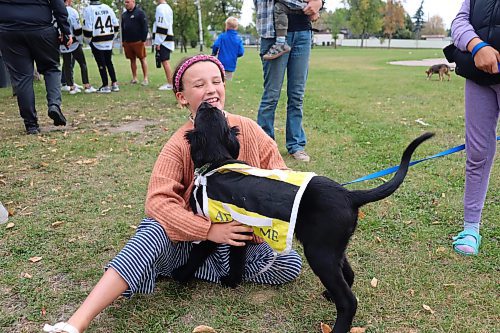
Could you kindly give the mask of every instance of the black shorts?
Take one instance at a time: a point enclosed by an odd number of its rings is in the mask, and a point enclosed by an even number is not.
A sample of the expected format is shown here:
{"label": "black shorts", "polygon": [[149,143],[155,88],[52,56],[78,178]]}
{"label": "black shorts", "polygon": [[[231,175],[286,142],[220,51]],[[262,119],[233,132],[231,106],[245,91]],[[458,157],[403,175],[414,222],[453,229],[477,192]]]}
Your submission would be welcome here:
{"label": "black shorts", "polygon": [[162,61],[170,60],[170,58],[171,50],[162,45],[160,45],[160,61],[164,62]]}

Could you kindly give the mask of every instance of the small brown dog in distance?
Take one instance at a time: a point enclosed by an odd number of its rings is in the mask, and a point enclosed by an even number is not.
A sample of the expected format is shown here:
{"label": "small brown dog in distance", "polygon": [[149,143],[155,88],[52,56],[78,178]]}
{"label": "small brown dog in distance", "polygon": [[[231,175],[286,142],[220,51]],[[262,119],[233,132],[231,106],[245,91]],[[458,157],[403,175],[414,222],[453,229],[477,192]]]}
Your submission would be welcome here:
{"label": "small brown dog in distance", "polygon": [[448,73],[453,70],[446,64],[436,64],[438,65],[433,65],[427,70],[424,72],[428,75],[427,76],[428,81],[432,76],[435,73],[439,74],[439,79],[441,82],[444,78],[444,74],[448,76],[448,81],[450,81],[451,77],[452,76]]}

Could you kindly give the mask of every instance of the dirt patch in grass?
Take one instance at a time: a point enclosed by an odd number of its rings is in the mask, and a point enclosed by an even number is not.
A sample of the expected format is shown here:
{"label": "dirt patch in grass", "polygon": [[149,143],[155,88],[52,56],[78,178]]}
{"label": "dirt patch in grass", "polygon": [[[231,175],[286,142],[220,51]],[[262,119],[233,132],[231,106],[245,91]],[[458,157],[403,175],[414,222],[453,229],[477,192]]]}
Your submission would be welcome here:
{"label": "dirt patch in grass", "polygon": [[152,120],[136,120],[117,127],[109,127],[107,128],[109,132],[114,133],[130,132],[141,133],[143,132],[146,126],[154,125],[158,123],[158,121]]}

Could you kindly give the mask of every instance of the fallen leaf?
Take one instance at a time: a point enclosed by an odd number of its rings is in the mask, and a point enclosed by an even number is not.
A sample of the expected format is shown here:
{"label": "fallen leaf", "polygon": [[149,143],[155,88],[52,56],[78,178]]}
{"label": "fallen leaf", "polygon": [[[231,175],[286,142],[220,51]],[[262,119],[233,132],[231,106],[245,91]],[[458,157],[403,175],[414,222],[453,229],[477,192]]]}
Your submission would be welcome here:
{"label": "fallen leaf", "polygon": [[42,307],[41,311],[41,315],[44,316],[46,315],[46,311],[45,307]]}
{"label": "fallen leaf", "polygon": [[31,279],[32,277],[33,276],[28,273],[25,272],[21,274],[21,276],[22,278]]}
{"label": "fallen leaf", "polygon": [[7,182],[5,180],[1,179],[0,178],[0,183],[4,185],[7,185]]}
{"label": "fallen leaf", "polygon": [[8,229],[10,229],[14,227],[15,225],[15,224],[11,222],[7,224],[5,228]]}
{"label": "fallen leaf", "polygon": [[442,253],[446,252],[446,248],[444,247],[439,247],[436,249],[436,253]]}
{"label": "fallen leaf", "polygon": [[321,331],[321,333],[331,333],[332,331],[331,327],[329,325],[325,324],[322,321],[320,325]]}
{"label": "fallen leaf", "polygon": [[16,212],[14,208],[8,208],[7,211],[8,209],[8,213],[9,217],[10,217],[14,216]]}
{"label": "fallen leaf", "polygon": [[448,284],[443,284],[444,287],[456,287],[456,284],[455,283],[452,283]]}
{"label": "fallen leaf", "polygon": [[63,221],[57,221],[55,222],[54,222],[50,225],[55,228],[63,224],[65,222]]}
{"label": "fallen leaf", "polygon": [[350,331],[350,333],[364,333],[366,332],[366,328],[360,327],[352,327]]}
{"label": "fallen leaf", "polygon": [[445,198],[446,194],[445,196],[445,193],[443,193],[441,194],[442,198]]}
{"label": "fallen leaf", "polygon": [[423,307],[424,309],[432,314],[436,313],[435,312],[431,307],[425,304],[423,304]]}
{"label": "fallen leaf", "polygon": [[192,333],[216,333],[215,329],[214,329],[211,327],[203,325],[202,325],[195,327]]}
{"label": "fallen leaf", "polygon": [[409,289],[410,296],[412,296],[412,298],[415,294],[415,290],[411,289]]}
{"label": "fallen leaf", "polygon": [[135,225],[130,225],[130,228],[135,229],[137,229],[137,226]]}
{"label": "fallen leaf", "polygon": [[361,220],[365,218],[366,216],[366,214],[364,212],[360,211],[358,213],[358,218]]}
{"label": "fallen leaf", "polygon": [[29,258],[29,262],[30,261],[33,263],[35,263],[43,259],[41,258],[43,257],[34,256],[36,257],[33,257]]}
{"label": "fallen leaf", "polygon": [[378,243],[381,243],[382,241],[382,239],[380,237],[376,236],[376,238],[375,238]]}
{"label": "fallen leaf", "polygon": [[376,288],[378,284],[378,279],[375,278],[375,277],[371,279],[370,285],[374,288]]}

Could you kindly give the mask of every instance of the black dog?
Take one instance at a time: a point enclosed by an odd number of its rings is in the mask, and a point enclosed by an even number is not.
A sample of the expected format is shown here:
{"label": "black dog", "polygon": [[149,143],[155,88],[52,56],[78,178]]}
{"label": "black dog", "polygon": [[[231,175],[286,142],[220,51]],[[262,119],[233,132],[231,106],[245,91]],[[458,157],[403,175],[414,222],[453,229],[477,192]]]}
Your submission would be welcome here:
{"label": "black dog", "polygon": [[[304,253],[311,268],[320,279],[326,289],[324,296],[335,304],[337,312],[337,319],[334,326],[333,333],[348,333],[357,309],[357,301],[351,289],[354,279],[354,273],[346,257],[345,252],[350,238],[356,228],[359,208],[365,204],[383,199],[392,194],[402,183],[407,173],[412,153],[423,142],[434,135],[430,133],[426,133],[414,140],[404,151],[399,169],[391,180],[374,189],[350,191],[326,177],[316,176],[311,179],[304,192],[299,208],[294,235],[303,245]],[[187,132],[185,136],[190,144],[191,154],[195,168],[208,167],[208,171],[234,161],[239,156],[238,127],[230,128],[222,112],[207,103],[203,103],[197,111],[193,130]],[[174,270],[172,275],[175,280],[185,282],[191,278],[199,267],[218,245],[208,240],[194,246],[186,264]],[[233,247],[230,257],[230,273],[221,280],[223,284],[233,287],[240,283],[243,275],[245,251],[245,247]],[[191,202],[194,211],[196,211],[194,197]],[[202,202],[200,196],[197,202]]]}

